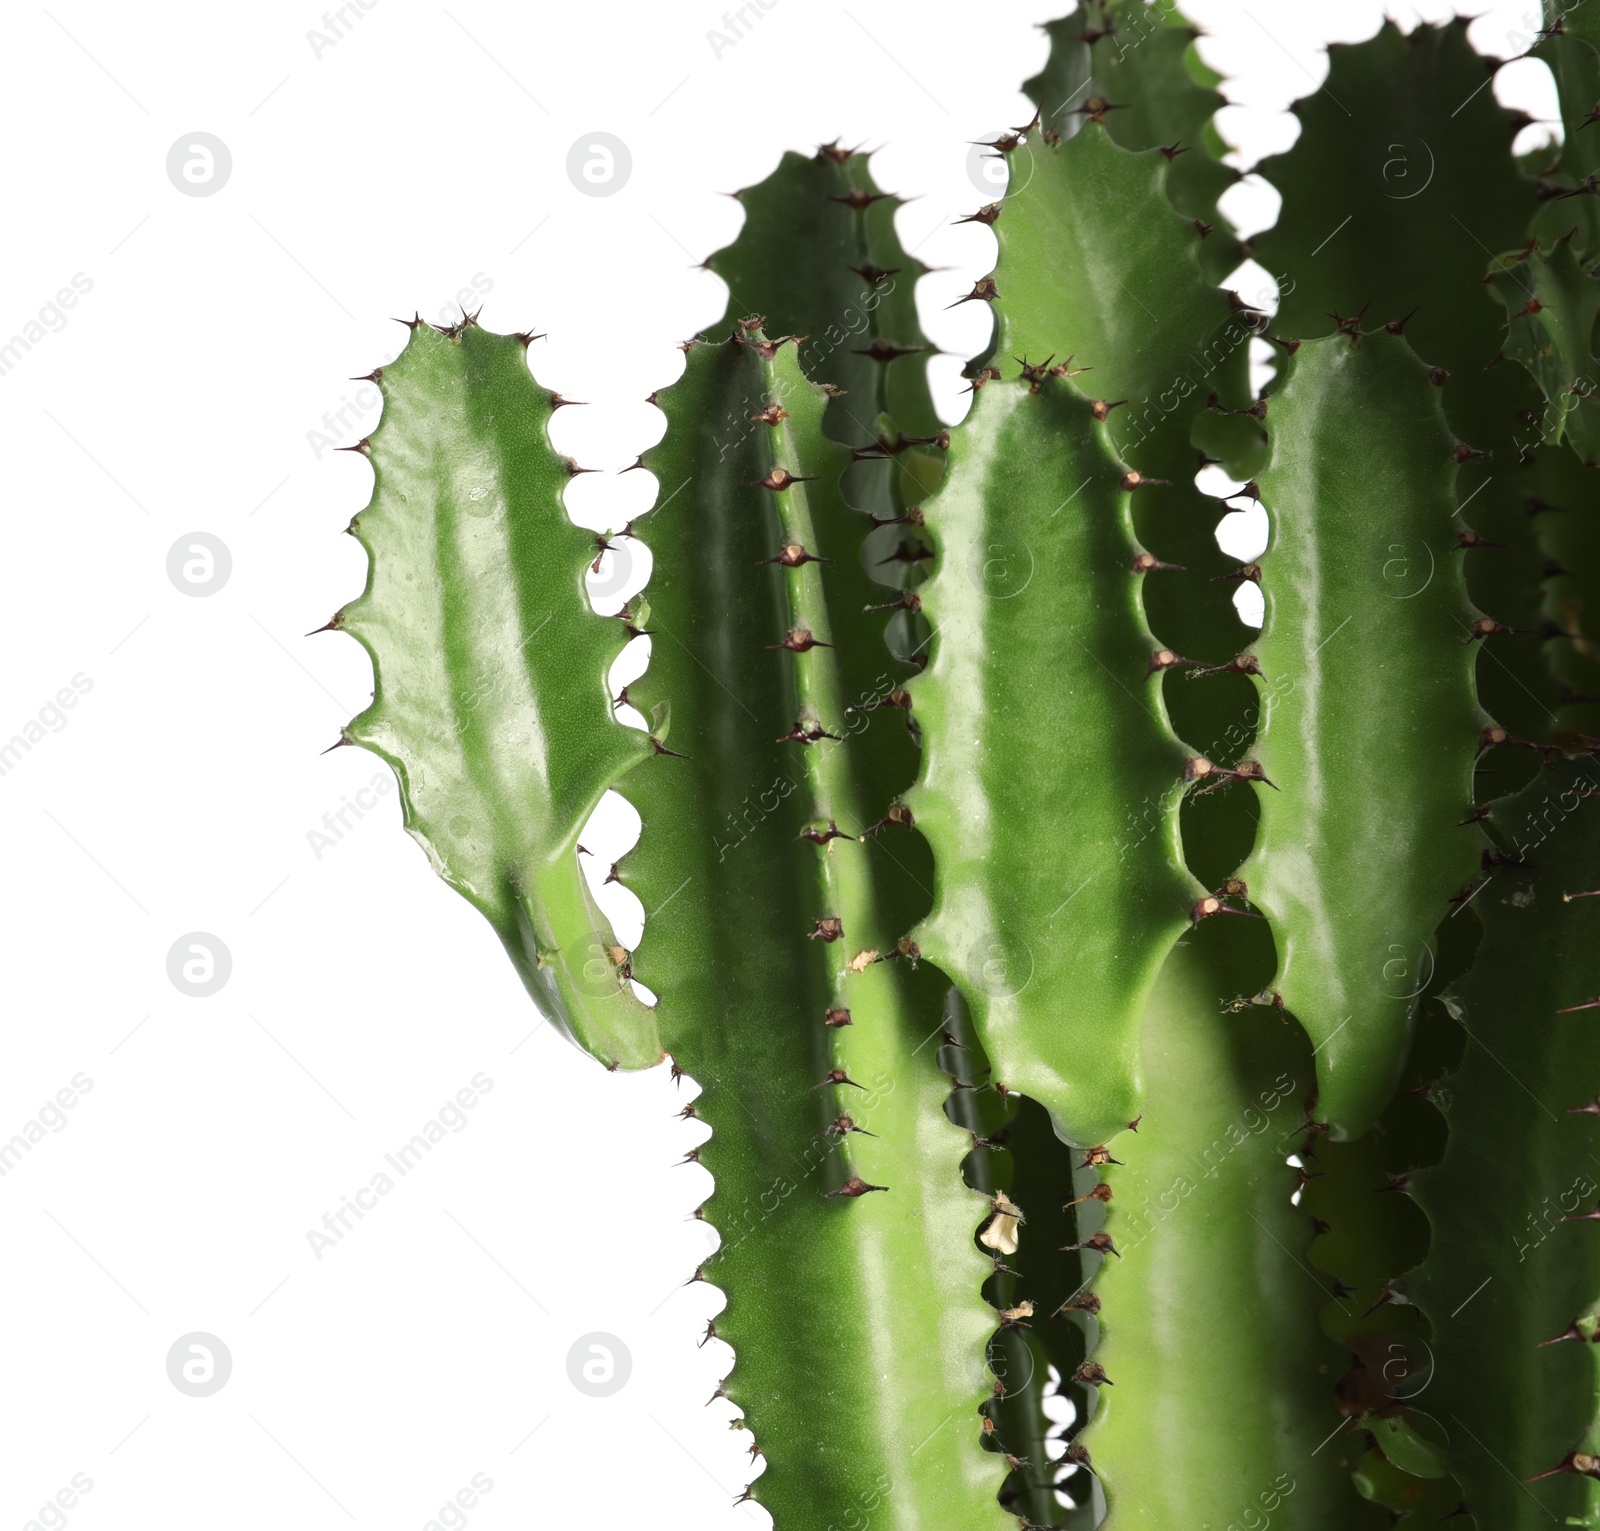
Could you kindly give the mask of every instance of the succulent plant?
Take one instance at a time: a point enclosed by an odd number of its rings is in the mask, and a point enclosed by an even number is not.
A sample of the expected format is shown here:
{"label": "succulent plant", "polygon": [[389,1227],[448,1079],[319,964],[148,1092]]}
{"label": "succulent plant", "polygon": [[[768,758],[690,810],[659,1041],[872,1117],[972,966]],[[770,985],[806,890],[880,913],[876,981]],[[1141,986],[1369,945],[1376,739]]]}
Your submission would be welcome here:
{"label": "succulent plant", "polygon": [[[1590,1030],[1600,999],[1600,559],[1595,362],[1600,0],[1561,0],[1536,44],[1560,88],[1565,142],[1516,157],[1517,117],[1498,104],[1459,23],[1337,46],[1293,148],[1260,167],[1284,198],[1277,226],[1241,243],[1218,206],[1236,174],[1211,119],[1223,98],[1170,5],[1088,0],[1049,32],[1033,120],[993,141],[1011,186],[970,218],[996,233],[999,262],[965,297],[992,309],[995,341],[970,367],[971,413],[948,429],[933,411],[909,257],[864,155],[831,143],[742,193],[744,231],[706,263],[729,284],[729,310],[656,396],[666,432],[638,461],[661,485],[655,510],[598,539],[570,523],[547,421],[565,401],[533,380],[522,335],[414,323],[401,356],[375,372],[385,412],[366,442],[376,487],[350,528],[372,557],[367,591],[333,620],[372,654],[375,701],[344,733],[395,767],[411,834],[494,926],[539,1008],[604,1066],[692,1075],[719,1249],[697,1273],[727,1295],[710,1328],[736,1355],[721,1389],[764,1464],[745,1492],[789,1528],[1266,1525],[1330,1531],[1387,1524],[1600,1525],[1600,1258],[1584,1224],[1600,1217],[1600,1056]],[[584,875],[583,828],[611,789],[638,808],[640,841],[610,872],[646,910],[637,951],[620,943]],[[584,571],[633,538],[651,549],[650,583],[615,619],[589,607]],[[1272,523],[1267,552],[1241,567],[1215,536],[1232,504],[1260,502]],[[624,644],[650,636],[648,671],[614,698],[605,677]],[[1223,285],[1248,254],[1276,284],[1248,301]],[[1241,582],[1262,588],[1259,633],[1234,608]]]}

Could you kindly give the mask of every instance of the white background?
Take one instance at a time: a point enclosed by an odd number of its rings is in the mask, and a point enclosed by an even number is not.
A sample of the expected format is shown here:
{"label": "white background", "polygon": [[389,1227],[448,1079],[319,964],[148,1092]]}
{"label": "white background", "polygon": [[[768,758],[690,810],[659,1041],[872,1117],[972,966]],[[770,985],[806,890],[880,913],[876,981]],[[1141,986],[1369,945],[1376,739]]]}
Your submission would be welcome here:
{"label": "white background", "polygon": [[[320,754],[370,695],[369,665],[352,640],[307,634],[362,588],[364,555],[341,531],[370,490],[366,461],[327,450],[370,431],[378,409],[350,378],[394,356],[406,335],[389,316],[454,317],[458,293],[492,328],[548,331],[530,353],[540,381],[591,406],[558,415],[556,445],[602,473],[575,481],[568,508],[585,525],[619,525],[655,493],[647,474],[612,477],[660,434],[646,395],[680,370],[675,344],[721,315],[722,283],[694,265],[736,233],[739,205],[722,194],[769,174],[781,150],[833,139],[876,145],[879,182],[916,199],[899,213],[902,240],[934,268],[919,294],[952,415],[959,364],[984,338],[984,305],[945,308],[990,267],[992,235],[951,220],[992,198],[970,181],[967,143],[1029,117],[1017,85],[1041,65],[1052,4],[1019,0],[779,0],[718,56],[716,0],[621,0],[583,7],[373,0],[337,37],[309,3],[207,8],[65,1],[8,17],[0,345],[80,275],[92,288],[1,376],[0,742],[43,714],[42,738],[0,779],[1,1141],[25,1127],[79,1073],[93,1082],[0,1181],[1,1530],[28,1526],[77,1473],[93,1487],[42,1525],[422,1528],[478,1473],[494,1484],[454,1525],[704,1528],[766,1525],[765,1511],[732,1505],[749,1472],[727,1405],[704,1408],[730,1352],[695,1343],[720,1294],[683,1285],[712,1236],[687,1216],[709,1191],[708,1174],[676,1163],[698,1135],[665,1071],[610,1077],[542,1025],[485,923],[434,877],[401,826],[385,769],[360,750]],[[1382,8],[1353,0],[1192,0],[1208,59],[1232,77],[1221,127],[1248,163],[1293,141],[1285,104],[1323,78],[1322,42],[1370,35]],[[493,1083],[432,1154],[319,1259],[307,1236],[479,1072]],[[618,1336],[633,1358],[629,1383],[610,1398],[585,1397],[567,1378],[568,1349],[591,1330]],[[187,1397],[167,1379],[168,1348],[191,1330],[222,1338],[234,1370],[212,1397]],[[570,146],[602,130],[630,148],[632,179],[606,199],[581,195],[565,174]],[[182,196],[165,172],[169,147],[199,131],[227,144],[232,176],[215,196]],[[168,949],[194,930],[221,938],[233,972],[211,998],[183,995],[167,977]],[[168,549],[194,531],[221,539],[233,561],[226,586],[198,599],[168,580]],[[1534,0],[1487,13],[1472,34],[1489,51],[1538,25]],[[1502,98],[1552,116],[1548,76],[1524,64],[1496,83]],[[1277,198],[1246,181],[1227,204],[1247,229],[1272,222]],[[351,800],[373,806],[315,849],[311,835]],[[49,709],[74,676],[91,683],[69,712]]]}

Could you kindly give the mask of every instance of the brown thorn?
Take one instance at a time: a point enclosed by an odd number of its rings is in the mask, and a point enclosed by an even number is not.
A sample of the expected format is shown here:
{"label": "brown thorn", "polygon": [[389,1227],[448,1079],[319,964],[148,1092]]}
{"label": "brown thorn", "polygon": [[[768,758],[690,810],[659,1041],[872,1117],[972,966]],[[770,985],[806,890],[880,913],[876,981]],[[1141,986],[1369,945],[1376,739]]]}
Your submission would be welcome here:
{"label": "brown thorn", "polygon": [[995,302],[1000,297],[994,278],[983,278],[976,282],[970,292],[949,305],[947,309],[956,307],[971,301]]}
{"label": "brown thorn", "polygon": [[1114,1385],[1106,1374],[1103,1366],[1096,1362],[1084,1361],[1071,1376],[1071,1381],[1096,1387],[1103,1385]]}
{"label": "brown thorn", "polygon": [[793,484],[814,481],[814,476],[798,476],[790,474],[785,468],[774,466],[762,479],[743,483],[741,487],[760,487],[773,492],[780,492],[786,490]]}

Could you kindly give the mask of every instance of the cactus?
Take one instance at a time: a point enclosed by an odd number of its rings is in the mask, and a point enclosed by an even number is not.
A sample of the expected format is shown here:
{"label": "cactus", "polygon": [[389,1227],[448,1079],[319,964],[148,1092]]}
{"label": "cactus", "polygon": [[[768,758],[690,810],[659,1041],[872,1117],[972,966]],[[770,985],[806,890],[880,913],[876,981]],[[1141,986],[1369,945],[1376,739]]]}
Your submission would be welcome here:
{"label": "cactus", "polygon": [[[399,774],[407,824],[442,877],[485,913],[543,1014],[606,1068],[669,1067],[693,1078],[718,1249],[697,1272],[727,1298],[706,1332],[734,1349],[717,1401],[750,1436],[751,1486],[782,1531],[845,1527],[1262,1525],[1340,1531],[1385,1523],[1600,1524],[1600,1256],[1590,1247],[1595,1066],[1600,675],[1594,344],[1597,0],[1564,7],[1537,43],[1560,86],[1565,145],[1525,158],[1458,24],[1333,49],[1328,88],[1300,103],[1301,140],[1261,168],[1284,195],[1280,223],[1248,244],[1279,286],[1274,318],[1220,286],[1245,252],[1217,208],[1234,172],[1211,120],[1221,98],[1172,8],[1088,0],[1048,31],[1051,55],[1027,88],[1039,115],[991,143],[1009,168],[1006,196],[972,216],[997,234],[999,263],[967,296],[994,313],[995,344],[971,365],[971,413],[948,430],[932,409],[909,257],[864,155],[830,143],[740,194],[746,227],[706,264],[729,284],[729,309],[657,396],[666,434],[637,461],[660,482],[657,508],[599,539],[569,523],[547,421],[566,401],[534,382],[523,336],[413,322],[404,352],[371,375],[383,392],[371,502],[350,525],[372,559],[366,592],[332,619],[373,656],[374,700],[340,738],[379,752]],[[591,893],[581,835],[610,789],[639,809],[641,838],[608,874],[642,902],[645,935],[626,951]],[[1268,553],[1242,570],[1215,545],[1226,506],[1195,482],[1219,464],[1272,521]],[[584,571],[635,536],[651,550],[649,587],[612,620],[587,606]],[[649,635],[649,669],[614,699],[605,676],[626,641]],[[1270,330],[1277,374],[1259,400],[1249,388],[1249,346]],[[1267,609],[1258,635],[1232,609],[1240,581],[1259,582]],[[1046,1404],[1051,1376],[1074,1413],[1063,1443]]]}
{"label": "cactus", "polygon": [[[1263,721],[1256,753],[1262,782],[1260,837],[1244,875],[1279,940],[1275,997],[1293,1011],[1317,1046],[1318,1112],[1344,1138],[1367,1131],[1399,1079],[1428,939],[1475,868],[1472,771],[1484,725],[1472,689],[1474,615],[1468,606],[1455,525],[1451,440],[1434,382],[1404,339],[1381,331],[1307,341],[1292,358],[1287,379],[1271,401],[1272,457],[1259,482],[1273,517],[1272,543],[1262,562],[1267,614],[1256,652],[1263,675]],[[1373,527],[1368,508],[1380,496],[1388,511],[1385,526]],[[1367,687],[1381,685],[1394,708],[1373,709]]]}
{"label": "cactus", "polygon": [[1600,171],[1600,146],[1588,129],[1596,122],[1595,109],[1600,103],[1600,13],[1591,0],[1547,0],[1547,24],[1530,54],[1549,65],[1557,85],[1562,134],[1560,152],[1536,154],[1533,167],[1545,208],[1533,227],[1540,236],[1561,236],[1576,224],[1581,231],[1579,245],[1591,255],[1600,249],[1600,210],[1593,199],[1594,178]]}
{"label": "cactus", "polygon": [[1575,250],[1576,227],[1543,247],[1533,240],[1523,250],[1494,262],[1488,279],[1505,306],[1506,318],[1502,356],[1522,364],[1538,383],[1545,402],[1538,421],[1540,442],[1551,446],[1565,441],[1585,464],[1593,466],[1600,454],[1600,383],[1594,376],[1594,332],[1600,313],[1600,284]]}
{"label": "cactus", "polygon": [[[1406,1281],[1406,1293],[1430,1319],[1434,1388],[1418,1398],[1449,1434],[1451,1464],[1479,1524],[1518,1529],[1582,1514],[1589,1525],[1600,1501],[1592,1471],[1574,1471],[1575,1453],[1595,1454],[1596,1366],[1588,1348],[1600,1287],[1600,1248],[1582,1235],[1600,1197],[1591,1099],[1596,1053],[1589,1011],[1600,991],[1600,904],[1590,896],[1600,860],[1594,761],[1567,761],[1495,809],[1490,820],[1504,862],[1473,901],[1485,928],[1476,963],[1452,990],[1451,1007],[1466,1034],[1466,1056],[1442,1088],[1450,1134],[1441,1164],[1416,1176],[1413,1192],[1433,1225],[1431,1257]],[[1496,1209],[1489,1217],[1466,1214],[1466,1204]]]}
{"label": "cactus", "polygon": [[[1345,1451],[1327,1445],[1341,1424],[1327,1383],[1338,1353],[1314,1320],[1321,1293],[1298,1256],[1308,1229],[1291,1202],[1297,1172],[1286,1163],[1286,1145],[1300,1127],[1315,1068],[1309,1043],[1297,1027],[1230,1001],[1258,989],[1271,972],[1271,940],[1260,923],[1205,922],[1173,952],[1151,997],[1142,1032],[1153,1107],[1126,1144],[1127,1164],[1104,1169],[1115,1255],[1107,1255],[1094,1293],[1106,1336],[1095,1356],[1114,1383],[1084,1440],[1107,1487],[1115,1524],[1180,1526],[1212,1514],[1218,1523],[1284,1522],[1306,1530],[1382,1525],[1350,1495]],[[1186,1422],[1221,1387],[1234,1411],[1227,1452]],[[1202,1292],[1204,1322],[1183,1302],[1173,1296],[1187,1290]],[[1245,1325],[1228,1321],[1233,1312],[1250,1315]]]}
{"label": "cactus", "polygon": [[[1503,311],[1480,283],[1486,261],[1521,242],[1539,204],[1534,185],[1518,175],[1511,148],[1522,119],[1498,104],[1484,74],[1494,64],[1472,51],[1461,23],[1403,33],[1388,23],[1368,42],[1331,48],[1327,87],[1293,104],[1303,131],[1289,152],[1263,160],[1259,171],[1284,197],[1278,224],[1250,241],[1256,257],[1278,277],[1282,303],[1273,323],[1278,335],[1304,340],[1337,332],[1338,323],[1399,324],[1419,357],[1449,376],[1440,398],[1455,441],[1464,449],[1457,482],[1458,503],[1470,507],[1464,529],[1479,539],[1462,551],[1473,603],[1507,629],[1480,653],[1476,681],[1486,711],[1518,736],[1538,728],[1553,697],[1537,644],[1539,555],[1529,536],[1525,485],[1518,471],[1523,414],[1537,409],[1537,392],[1518,368],[1493,365],[1503,343]],[[1517,768],[1498,755],[1483,762],[1493,772]]]}
{"label": "cactus", "polygon": [[[673,758],[652,758],[622,786],[644,820],[640,843],[617,871],[646,907],[646,931],[633,970],[659,997],[659,1024],[676,1063],[706,1085],[695,1111],[713,1130],[701,1160],[718,1180],[711,1215],[725,1242],[705,1271],[729,1293],[715,1329],[739,1357],[724,1391],[748,1416],[757,1441],[786,1440],[752,1490],[776,1514],[857,1512],[885,1477],[905,1504],[956,1507],[977,1525],[1000,1485],[979,1454],[916,1449],[940,1429],[974,1441],[992,1313],[979,1299],[984,1264],[969,1239],[983,1207],[961,1181],[962,1136],[942,1116],[951,1081],[938,1067],[944,984],[896,945],[917,912],[926,854],[894,803],[914,759],[878,617],[858,552],[868,522],[844,502],[841,483],[851,455],[822,432],[827,393],[804,378],[793,341],[770,341],[748,322],[728,341],[690,343],[684,379],[659,395],[668,434],[643,460],[665,486],[694,483],[645,523],[655,560],[650,592],[651,668],[628,698],[644,710],[671,705]],[[727,809],[768,791],[778,799],[728,833]],[[773,1185],[793,1183],[775,1214],[762,1208]],[[791,1334],[794,1351],[756,1341],[778,1329]]]}
{"label": "cactus", "polygon": [[[1221,158],[1226,151],[1212,119],[1225,100],[1216,88],[1220,79],[1201,62],[1191,46],[1198,34],[1175,7],[1142,7],[1115,0],[1091,0],[1066,17],[1043,26],[1052,46],[1045,67],[1022,87],[1038,109],[1040,127],[1065,138],[1097,115],[1116,144],[1135,152],[1164,148],[1171,150],[1166,190],[1176,210],[1197,223],[1202,239],[1200,261],[1209,280],[1220,281],[1238,266],[1242,250],[1218,208],[1218,199],[1239,177]],[[1100,115],[1098,102],[1111,108]]]}
{"label": "cactus", "polygon": [[[1142,621],[1137,592],[1143,553],[1132,538],[1128,505],[1138,477],[1115,460],[1105,440],[1104,405],[1077,397],[1065,378],[1041,367],[1038,377],[985,383],[952,450],[948,479],[925,510],[939,569],[922,593],[923,609],[937,630],[930,667],[908,689],[927,744],[921,778],[907,800],[937,857],[936,906],[915,937],[924,954],[956,980],[971,1005],[987,1053],[1007,1084],[1042,1100],[1073,1142],[1098,1145],[1140,1112],[1138,1030],[1143,1001],[1165,954],[1205,891],[1182,868],[1175,826],[1186,757],[1162,716],[1154,643]],[[1052,703],[1074,720],[1039,749],[1039,711]],[[1102,769],[1108,747],[1119,766],[1111,780]],[[1055,851],[1047,861],[1036,853],[1043,832]],[[981,741],[981,749],[946,749],[956,739]]]}
{"label": "cactus", "polygon": [[381,427],[358,445],[375,471],[372,499],[348,527],[371,558],[367,589],[328,624],[359,639],[374,661],[374,703],[343,730],[340,742],[364,745],[392,764],[400,780],[407,830],[421,843],[438,873],[488,917],[537,1002],[566,1034],[609,1066],[648,1067],[662,1058],[653,1017],[626,984],[616,944],[577,863],[578,836],[606,789],[652,747],[646,735],[617,728],[607,716],[604,676],[626,638],[587,609],[582,586],[594,544],[565,517],[561,493],[576,467],[549,448],[549,417],[564,401],[534,384],[523,357],[531,336],[494,337],[470,321],[440,333],[418,319],[403,355],[371,375],[385,398]]}

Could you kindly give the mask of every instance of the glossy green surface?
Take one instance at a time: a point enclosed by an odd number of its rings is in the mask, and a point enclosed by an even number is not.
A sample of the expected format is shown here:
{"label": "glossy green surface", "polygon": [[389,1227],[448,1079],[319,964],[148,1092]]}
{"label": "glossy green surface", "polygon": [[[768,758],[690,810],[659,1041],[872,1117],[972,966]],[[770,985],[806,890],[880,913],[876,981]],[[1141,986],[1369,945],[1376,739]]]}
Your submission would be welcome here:
{"label": "glossy green surface", "polygon": [[1286,1162],[1315,1073],[1310,1047],[1298,1028],[1269,1012],[1235,1003],[1271,974],[1271,940],[1259,922],[1210,920],[1175,948],[1151,996],[1141,1033],[1149,1090],[1137,1133],[1123,1133],[1111,1147],[1122,1163],[1102,1171],[1113,1192],[1104,1224],[1121,1258],[1106,1256],[1096,1283],[1103,1340],[1095,1354],[1113,1383],[1101,1388],[1094,1421],[1084,1438],[1110,1499],[1107,1531],[1271,1524],[1303,1531],[1349,1531],[1388,1524],[1378,1510],[1361,1502],[1350,1481],[1348,1449],[1331,1441],[1341,1424],[1331,1386],[1340,1354],[1318,1329],[1319,1286],[1303,1263],[1312,1223],[1291,1201],[1297,1174]]}
{"label": "glossy green surface", "polygon": [[[1190,478],[1198,465],[1190,443],[1191,425],[1213,391],[1229,402],[1249,403],[1244,371],[1251,329],[1223,292],[1207,282],[1197,260],[1200,235],[1170,204],[1165,190],[1171,166],[1158,149],[1136,154],[1118,145],[1106,124],[1091,120],[1074,137],[1058,143],[1033,134],[1010,153],[1010,187],[994,226],[1000,247],[998,271],[999,366],[1010,376],[1020,359],[1041,365],[1049,356],[1086,369],[1095,398],[1126,401],[1111,418],[1111,439],[1123,456],[1147,475],[1174,478],[1181,463]],[[1242,478],[1258,455],[1259,429],[1246,420],[1227,445]]]}
{"label": "glossy green surface", "polygon": [[[1415,1176],[1411,1191],[1434,1224],[1431,1257],[1404,1286],[1432,1323],[1433,1381],[1417,1402],[1432,1412],[1449,1434],[1451,1464],[1464,1489],[1466,1505],[1480,1531],[1543,1527],[1600,1509],[1595,1480],[1571,1473],[1525,1482],[1558,1467],[1574,1449],[1584,1449],[1596,1408],[1593,1320],[1600,1303],[1600,1248],[1589,1220],[1600,1197],[1600,1149],[1591,1102],[1600,1079],[1592,1009],[1582,1009],[1600,996],[1600,899],[1571,896],[1600,886],[1600,770],[1590,758],[1560,764],[1493,811],[1493,836],[1509,863],[1495,869],[1472,903],[1485,928],[1475,967],[1455,985],[1452,1007],[1467,1037],[1463,1062],[1436,1097],[1450,1127],[1442,1164]],[[1583,1337],[1563,1338],[1575,1321]]]}
{"label": "glossy green surface", "polygon": [[[1177,734],[1198,754],[1212,754],[1253,734],[1253,694],[1242,673],[1200,673],[1201,667],[1226,666],[1248,648],[1255,631],[1241,623],[1233,605],[1239,565],[1220,550],[1214,532],[1226,508],[1194,483],[1203,456],[1225,461],[1237,478],[1246,479],[1260,466],[1264,436],[1257,419],[1210,408],[1212,399],[1231,410],[1251,406],[1247,361],[1255,321],[1206,279],[1198,230],[1172,206],[1167,190],[1175,167],[1157,148],[1135,153],[1116,141],[1111,124],[1143,96],[1164,99],[1160,79],[1141,75],[1166,31],[1129,52],[1119,81],[1128,104],[1062,142],[1038,132],[1010,153],[1010,188],[994,225],[1001,249],[996,274],[1000,365],[1008,374],[1019,358],[1039,365],[1050,358],[1083,370],[1077,386],[1108,405],[1111,439],[1124,460],[1143,477],[1132,508],[1138,541],[1163,565],[1144,588],[1149,625],[1161,645],[1194,664],[1169,671],[1161,688]],[[1198,813],[1185,808],[1185,841],[1191,865],[1212,884],[1234,871],[1253,838],[1248,801],[1210,798]]]}
{"label": "glossy green surface", "polygon": [[1435,385],[1405,341],[1380,331],[1354,341],[1342,335],[1303,344],[1270,407],[1272,455],[1260,481],[1273,528],[1262,566],[1267,617],[1256,650],[1262,670],[1263,720],[1254,755],[1271,785],[1259,785],[1260,839],[1244,872],[1253,902],[1272,920],[1281,962],[1274,987],[1318,1049],[1318,1118],[1346,1137],[1365,1132],[1390,1096],[1409,1043],[1414,1002],[1429,977],[1428,939],[1476,867],[1479,839],[1471,826],[1474,765],[1483,724],[1472,686],[1472,621],[1455,541],[1452,444]]}
{"label": "glossy green surface", "polygon": [[373,704],[347,726],[343,737],[380,753],[399,776],[407,830],[421,843],[438,873],[490,919],[542,1011],[570,1037],[609,1066],[647,1067],[662,1058],[653,1017],[625,982],[614,937],[588,891],[577,860],[577,836],[603,793],[627,767],[652,750],[648,739],[611,721],[605,676],[625,636],[590,611],[584,589],[584,569],[595,556],[595,540],[568,520],[561,499],[571,468],[549,446],[546,429],[553,405],[529,372],[521,337],[493,335],[471,323],[444,334],[418,322],[402,355],[382,370],[383,416],[366,449],[376,475],[372,499],[350,527],[371,558],[367,589],[334,620],[368,649],[376,673]]}
{"label": "glossy green surface", "polygon": [[923,770],[909,801],[936,857],[936,906],[915,936],[925,955],[956,980],[966,995],[997,1078],[1044,1103],[1070,1142],[1101,1142],[1139,1112],[1139,1027],[1145,994],[1201,889],[1183,869],[1175,825],[1185,755],[1167,725],[1149,659],[1155,645],[1144,624],[1123,472],[1090,408],[1065,379],[1045,377],[1037,384],[991,381],[978,392],[971,414],[953,440],[947,480],[925,510],[940,561],[922,601],[936,632],[931,667],[910,686],[924,745]]}
{"label": "glossy green surface", "polygon": [[[629,695],[645,711],[670,698],[674,757],[647,759],[621,786],[644,820],[639,844],[618,869],[647,912],[633,971],[659,998],[660,1029],[677,1065],[705,1086],[695,1110],[713,1130],[699,1157],[717,1181],[705,1213],[723,1240],[704,1274],[728,1294],[715,1330],[736,1352],[724,1391],[742,1409],[768,1464],[751,1491],[786,1531],[850,1525],[852,1516],[908,1530],[950,1517],[972,1526],[1008,1524],[996,1501],[1006,1467],[979,1448],[979,1408],[992,1389],[983,1354],[997,1319],[978,1294],[989,1267],[972,1242],[986,1205],[960,1178],[969,1140],[944,1115],[951,1082],[938,1066],[946,984],[931,967],[894,956],[896,943],[926,905],[932,879],[925,845],[904,825],[876,826],[915,769],[915,746],[900,706],[880,706],[900,674],[883,643],[884,618],[863,608],[894,593],[874,586],[858,559],[866,520],[844,503],[839,483],[850,454],[823,433],[826,395],[804,378],[791,342],[764,357],[754,334],[689,347],[684,379],[659,394],[668,432],[644,460],[662,484],[662,506],[640,525],[652,549],[650,669]],[[788,568],[769,562],[795,543],[828,561]],[[818,642],[802,653],[780,646],[799,627]],[[773,467],[812,481],[764,487]],[[818,937],[818,921],[842,921],[839,939]],[[773,423],[750,419],[777,402],[787,415]],[[831,1131],[842,1114],[871,1134]],[[833,736],[807,743],[785,737],[818,728]],[[854,1179],[884,1189],[849,1195]],[[825,1024],[841,1008],[850,1025]]]}
{"label": "glossy green surface", "polygon": [[1212,281],[1224,280],[1242,259],[1242,251],[1217,206],[1219,197],[1238,180],[1238,172],[1221,161],[1226,149],[1212,121],[1225,99],[1216,88],[1219,77],[1200,60],[1192,45],[1199,34],[1173,5],[1147,6],[1140,0],[1100,3],[1092,2],[1045,26],[1051,49],[1044,68],[1022,88],[1039,109],[1041,127],[1067,138],[1077,131],[1102,101],[1110,105],[1103,122],[1114,141],[1135,152],[1164,148],[1173,151],[1166,189],[1175,208],[1187,218],[1200,220],[1207,228],[1200,250],[1201,266]]}
{"label": "glossy green surface", "polygon": [[915,285],[928,268],[904,250],[895,232],[895,213],[904,200],[877,187],[869,169],[869,156],[833,144],[808,157],[788,152],[769,178],[737,194],[746,217],[736,241],[708,258],[706,265],[729,285],[729,304],[719,330],[727,333],[739,319],[763,314],[768,334],[806,336],[800,362],[809,378],[841,392],[829,406],[828,430],[836,439],[864,447],[874,439],[887,415],[906,436],[930,436],[940,429],[928,389],[925,359],[930,348],[916,316]]}

